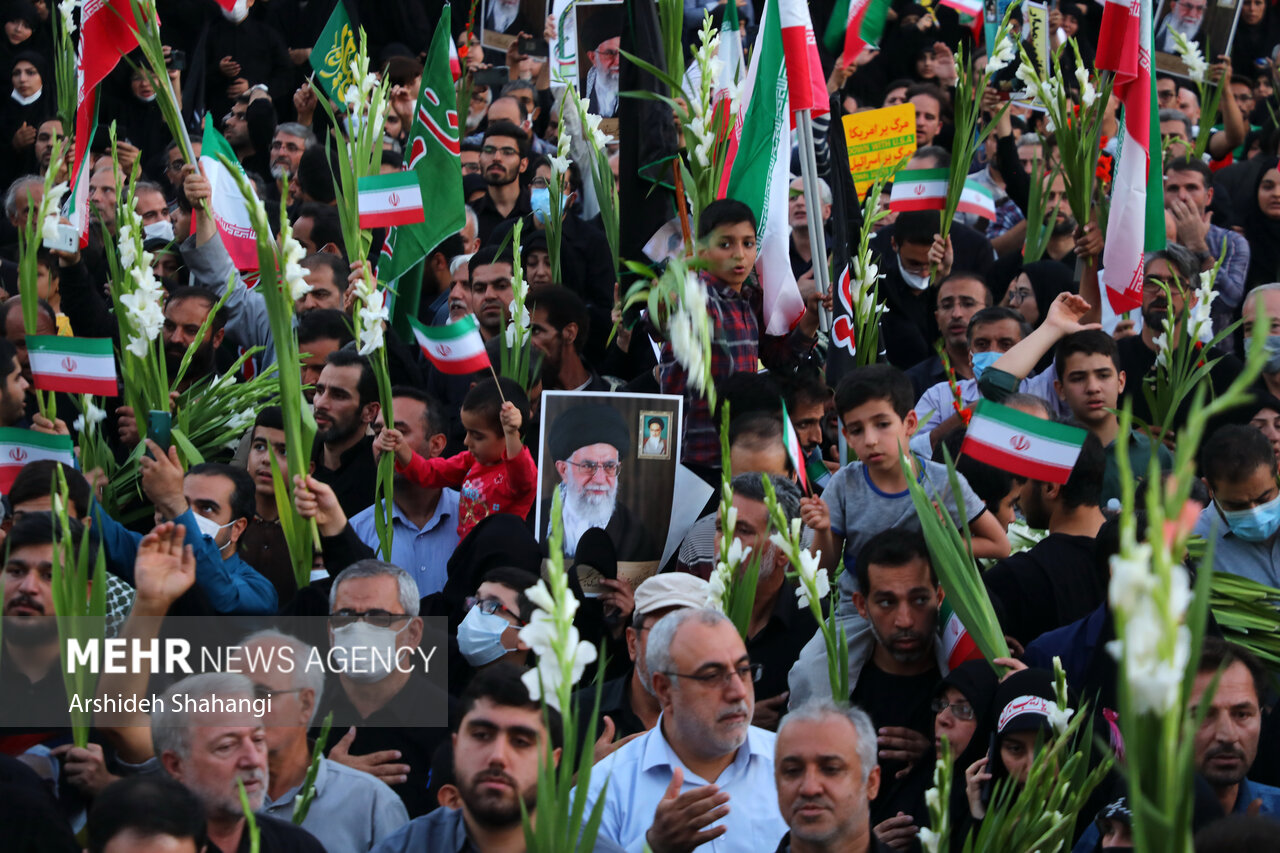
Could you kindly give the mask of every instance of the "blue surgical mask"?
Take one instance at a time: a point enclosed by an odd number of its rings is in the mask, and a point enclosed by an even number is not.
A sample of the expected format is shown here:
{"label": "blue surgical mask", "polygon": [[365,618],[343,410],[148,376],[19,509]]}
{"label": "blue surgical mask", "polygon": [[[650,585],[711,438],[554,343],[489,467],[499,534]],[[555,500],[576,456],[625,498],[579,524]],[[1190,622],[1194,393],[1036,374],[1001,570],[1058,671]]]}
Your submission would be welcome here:
{"label": "blue surgical mask", "polygon": [[[1267,360],[1263,368],[1263,373],[1272,374],[1280,373],[1280,335],[1268,335],[1266,338],[1265,349],[1267,356]],[[1247,336],[1244,339],[1244,347],[1246,352],[1250,349],[1251,337]]]}
{"label": "blue surgical mask", "polygon": [[1280,494],[1276,498],[1264,504],[1245,510],[1233,511],[1219,510],[1234,535],[1248,542],[1260,543],[1269,540],[1280,528]]}
{"label": "blue surgical mask", "polygon": [[1001,357],[1002,353],[991,351],[976,353],[971,354],[974,376],[975,379],[980,379],[983,373],[989,368]]}
{"label": "blue surgical mask", "polygon": [[498,660],[509,651],[502,643],[502,633],[512,625],[498,613],[486,614],[477,607],[472,607],[459,625],[457,635],[458,648],[471,667],[478,667]]}
{"label": "blue surgical mask", "polygon": [[[551,210],[550,189],[546,187],[539,188],[535,187],[530,189],[530,202],[536,220],[540,223],[545,223],[550,215]],[[568,199],[562,193],[559,200],[560,213],[563,213]]]}

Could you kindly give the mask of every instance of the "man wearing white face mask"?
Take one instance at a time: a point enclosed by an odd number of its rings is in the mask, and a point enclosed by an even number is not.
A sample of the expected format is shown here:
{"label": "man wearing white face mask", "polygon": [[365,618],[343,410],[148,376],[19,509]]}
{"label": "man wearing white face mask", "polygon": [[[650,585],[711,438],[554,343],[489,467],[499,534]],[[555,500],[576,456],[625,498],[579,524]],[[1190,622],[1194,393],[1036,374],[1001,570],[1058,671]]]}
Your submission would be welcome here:
{"label": "man wearing white face mask", "polygon": [[[449,733],[443,724],[450,698],[422,675],[421,653],[430,649],[420,649],[424,628],[419,613],[419,594],[413,578],[400,567],[367,558],[350,565],[334,579],[329,596],[329,625],[334,657],[361,661],[361,665],[338,676],[339,688],[327,692],[316,719],[333,710],[336,719],[363,719],[361,727],[331,733],[328,759],[373,774],[391,786],[402,799],[411,818],[436,807],[427,787],[433,752]],[[441,720],[434,728],[428,720],[433,713]],[[385,661],[394,658],[398,665],[388,670]]]}
{"label": "man wearing white face mask", "polygon": [[150,182],[139,182],[135,187],[136,209],[142,222],[145,238],[158,238],[173,241],[175,234],[164,192],[160,185]]}
{"label": "man wearing white face mask", "polygon": [[[147,440],[149,455],[142,457],[142,489],[156,509],[156,523],[171,520],[186,527],[186,543],[194,549],[196,560],[196,586],[204,593],[214,611],[220,614],[242,613],[246,614],[275,613],[279,602],[272,583],[239,556],[236,546],[255,508],[253,481],[246,470],[221,463],[204,463],[194,466],[185,476],[174,447],[165,452],[153,441]],[[142,537],[108,516],[97,502],[93,502],[94,526],[102,537],[110,569],[127,581]]]}
{"label": "man wearing white face mask", "polygon": [[1232,424],[1217,429],[1202,445],[1200,463],[1204,479],[1213,501],[1200,514],[1194,533],[1209,540],[1213,548],[1213,569],[1244,577],[1272,588],[1280,584],[1280,504],[1280,488],[1277,484],[1274,457],[1269,441],[1257,428],[1250,425]]}
{"label": "man wearing white face mask", "polygon": [[528,662],[529,648],[518,638],[518,632],[532,617],[533,605],[523,592],[536,583],[538,579],[527,572],[513,567],[497,567],[486,572],[474,596],[465,599],[469,607],[458,628],[457,640],[460,652],[472,668],[481,669],[503,661],[525,668]]}

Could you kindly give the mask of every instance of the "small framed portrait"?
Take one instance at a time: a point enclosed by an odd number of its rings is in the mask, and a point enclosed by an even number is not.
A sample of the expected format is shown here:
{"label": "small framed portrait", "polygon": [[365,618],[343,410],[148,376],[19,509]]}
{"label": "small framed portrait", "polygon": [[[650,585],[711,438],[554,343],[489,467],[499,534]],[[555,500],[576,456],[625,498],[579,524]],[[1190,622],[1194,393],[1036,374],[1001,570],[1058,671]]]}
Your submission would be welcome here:
{"label": "small framed portrait", "polygon": [[1206,62],[1212,64],[1219,55],[1229,55],[1242,5],[1238,0],[1160,0],[1156,8],[1154,37],[1155,63],[1158,71],[1189,79],[1188,68],[1176,51],[1173,32],[1180,33],[1199,48]]}
{"label": "small framed portrait", "polygon": [[638,433],[642,438],[637,450],[637,459],[665,460],[671,457],[670,426],[670,414],[662,411],[641,411],[639,417],[639,428]]}
{"label": "small framed portrait", "polygon": [[482,0],[481,11],[481,39],[483,46],[493,52],[505,52],[521,32],[533,37],[541,38],[548,9],[547,0]]}

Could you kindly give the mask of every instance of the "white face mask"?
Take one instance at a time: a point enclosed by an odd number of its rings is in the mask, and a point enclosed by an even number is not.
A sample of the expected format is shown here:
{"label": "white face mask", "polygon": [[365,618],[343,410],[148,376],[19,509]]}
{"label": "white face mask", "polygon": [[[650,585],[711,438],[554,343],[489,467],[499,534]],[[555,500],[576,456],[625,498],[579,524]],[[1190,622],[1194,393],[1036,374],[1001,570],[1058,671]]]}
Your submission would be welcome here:
{"label": "white face mask", "polygon": [[497,660],[504,656],[508,651],[502,643],[502,635],[510,625],[500,614],[484,614],[479,607],[473,606],[459,625],[457,636],[459,650],[472,667],[479,667]]}
{"label": "white face mask", "polygon": [[900,256],[898,259],[898,267],[901,275],[906,284],[912,289],[918,291],[922,291],[927,289],[929,285],[929,278],[927,274],[922,276],[910,273],[904,268]]}
{"label": "white face mask", "polygon": [[156,100],[157,94],[153,91],[150,95],[146,96],[139,96],[139,100],[145,103],[150,103]]}
{"label": "white face mask", "polygon": [[218,544],[218,536],[221,531],[233,525],[234,521],[220,526],[216,521],[208,518],[198,513],[193,513],[195,517],[198,527],[202,535],[209,537],[219,548],[219,552],[223,551],[232,544],[230,541],[222,544]]}
{"label": "white face mask", "polygon": [[143,231],[146,239],[158,238],[169,242],[173,240],[175,235],[171,220],[163,219],[158,221],[144,226]]}
{"label": "white face mask", "polygon": [[398,657],[398,635],[408,624],[398,630],[373,626],[361,620],[333,629],[333,651],[336,663],[344,668],[343,675],[358,683],[372,683],[380,681],[389,676]]}

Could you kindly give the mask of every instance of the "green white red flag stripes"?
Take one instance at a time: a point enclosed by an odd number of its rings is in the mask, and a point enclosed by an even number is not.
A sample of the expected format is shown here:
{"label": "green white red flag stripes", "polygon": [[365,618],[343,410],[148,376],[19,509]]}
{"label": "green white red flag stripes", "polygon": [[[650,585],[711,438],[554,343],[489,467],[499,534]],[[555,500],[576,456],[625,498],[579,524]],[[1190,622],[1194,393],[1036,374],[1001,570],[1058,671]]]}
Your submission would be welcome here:
{"label": "green white red flag stripes", "polygon": [[358,185],[359,222],[361,229],[370,229],[422,223],[425,219],[421,189],[416,173],[411,171],[401,171],[388,174],[372,175],[359,178]]}
{"label": "green white red flag stripes", "polygon": [[966,179],[957,208],[957,212],[970,214],[984,218],[990,221],[995,221],[995,206],[994,197],[991,189],[971,177]]}
{"label": "green white red flag stripes", "polygon": [[28,335],[26,339],[34,387],[38,390],[114,397],[118,394],[117,379],[112,340],[108,338],[79,338],[51,335]]}
{"label": "green white red flag stripes", "polygon": [[945,597],[938,611],[938,621],[942,644],[947,663],[948,670],[953,670],[966,661],[983,659],[983,654],[954,611],[950,601]]}
{"label": "green white red flag stripes", "polygon": [[804,314],[805,306],[790,265],[790,228],[788,220],[790,143],[788,98],[778,0],[766,0],[763,24],[759,27],[742,98],[742,107],[729,142],[729,150],[718,196],[737,199],[751,208],[757,218],[758,255],[755,268],[763,294],[764,334],[787,335]]}
{"label": "green white red flag stripes", "polygon": [[789,93],[790,111],[809,110],[814,117],[829,112],[829,97],[818,53],[808,6],[805,0],[780,0],[780,23]]}
{"label": "green white red flag stripes", "polygon": [[[1154,52],[1152,0],[1106,0],[1096,59],[1096,69],[1114,71],[1114,92],[1123,107],[1123,129],[1116,161],[1101,278],[1108,301],[1116,314],[1140,307],[1145,253],[1165,248],[1165,230],[1160,162],[1160,138],[1154,79],[1151,73]],[[1143,229],[1135,227],[1141,221]]]}
{"label": "green white red flag stripes", "polygon": [[939,5],[950,7],[960,13],[980,18],[983,14],[983,3],[979,0],[939,0]]}
{"label": "green white red flag stripes", "polygon": [[[227,141],[215,128],[212,116],[206,114],[199,164],[210,185],[211,195],[209,199],[215,225],[224,246],[237,270],[243,271],[258,270],[259,266],[256,237],[248,207],[234,177],[218,155],[224,158],[243,174],[236,154]],[[203,215],[201,211],[195,210],[192,217]]]}
{"label": "green white red flag stripes", "polygon": [[843,46],[841,60],[845,65],[851,64],[864,47],[878,48],[886,26],[887,14],[891,6],[891,0],[843,0],[836,5],[823,40],[829,49],[835,50],[843,34]]}
{"label": "green white red flag stripes", "polygon": [[980,461],[1022,477],[1063,484],[1068,480],[1087,434],[1084,430],[1033,416],[983,399],[976,404],[960,451]]}
{"label": "green white red flag stripes", "polygon": [[945,168],[902,170],[895,175],[890,200],[890,209],[898,212],[928,210],[944,210],[946,201],[949,171]]}
{"label": "green white red flag stripes", "polygon": [[[716,57],[722,61],[720,76],[714,83],[713,99],[718,106],[727,99],[731,92],[736,92],[741,80],[746,76],[746,66],[742,43],[741,31],[736,4],[731,3],[725,5],[724,23],[720,33],[720,44]],[[726,126],[732,122],[731,116]]]}
{"label": "green white red flag stripes", "polygon": [[490,367],[491,363],[474,316],[468,315],[446,326],[425,326],[410,316],[408,319],[411,329],[425,357],[442,373],[453,375],[470,374]]}
{"label": "green white red flag stripes", "polygon": [[784,431],[784,442],[793,467],[799,480],[803,492],[807,494],[810,490],[803,451],[789,416],[784,399],[782,403],[782,420]]}
{"label": "green white red flag stripes", "polygon": [[74,466],[75,459],[72,441],[69,435],[50,435],[26,429],[4,426],[0,431],[0,493],[7,494],[21,469],[29,463],[44,460],[58,461]]}

